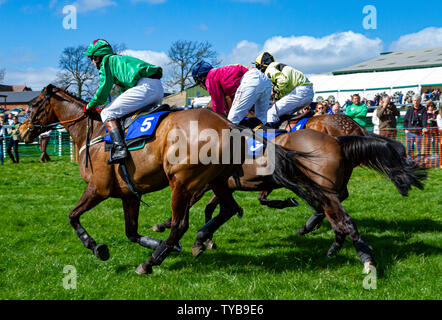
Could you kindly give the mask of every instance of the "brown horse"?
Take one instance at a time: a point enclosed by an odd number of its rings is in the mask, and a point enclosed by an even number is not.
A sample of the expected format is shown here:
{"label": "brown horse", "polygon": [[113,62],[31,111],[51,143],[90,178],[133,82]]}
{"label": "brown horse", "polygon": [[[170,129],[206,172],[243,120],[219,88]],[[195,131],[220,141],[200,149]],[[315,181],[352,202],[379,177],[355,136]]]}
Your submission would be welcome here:
{"label": "brown horse", "polygon": [[[353,222],[341,204],[348,196],[347,185],[354,167],[361,165],[368,166],[389,177],[401,195],[406,196],[413,185],[421,189],[424,187],[420,182],[426,178],[425,172],[420,171],[414,163],[407,160],[402,151],[403,146],[393,140],[375,136],[350,136],[334,137],[315,130],[307,129],[281,135],[273,141],[289,150],[301,150],[305,153],[316,154],[314,164],[309,166],[318,174],[311,178],[320,185],[333,191],[327,197],[329,201],[326,205],[317,207],[316,212],[300,233],[304,234],[312,230],[322,221],[324,216],[328,218],[335,233],[335,240],[326,255],[332,256],[342,247],[346,235],[350,236],[363,263],[374,261],[370,251],[360,236]],[[238,182],[233,178],[229,178],[229,188],[233,191],[264,191],[269,192],[275,189],[267,180],[255,174],[256,168],[260,165],[256,162],[248,165],[244,163],[243,168],[244,175],[240,177]],[[193,250],[195,256],[199,255],[206,248],[206,244],[213,245],[210,240],[213,234],[210,230],[210,222],[219,218],[210,219],[218,201],[214,195],[206,208],[206,225],[198,231],[197,238]],[[170,224],[169,220],[154,227],[154,231],[162,231]],[[316,121],[336,118],[336,116],[322,116]],[[346,227],[336,221],[345,221],[349,224]],[[349,125],[354,122],[350,118]],[[356,125],[356,132],[360,126]]]}
{"label": "brown horse", "polygon": [[[106,261],[109,257],[109,250],[105,244],[97,244],[80,223],[80,216],[109,197],[122,199],[125,219],[126,236],[132,241],[149,248],[156,247],[151,257],[137,267],[136,272],[140,274],[151,273],[153,265],[160,265],[174,248],[188,228],[190,208],[202,195],[208,189],[212,189],[221,201],[223,215],[232,216],[241,211],[227,187],[227,178],[240,170],[245,156],[240,151],[240,160],[233,157],[231,138],[223,139],[223,134],[239,128],[221,116],[207,110],[189,110],[170,113],[158,126],[155,134],[142,149],[132,151],[126,165],[134,187],[139,194],[150,193],[170,186],[172,215],[170,236],[164,241],[155,242],[152,238],[141,236],[138,232],[138,220],[140,200],[127,185],[121,165],[107,165],[107,154],[104,150],[104,143],[98,143],[105,134],[104,126],[101,122],[92,120],[92,125],[88,126],[90,120],[81,112],[86,102],[74,97],[63,89],[48,85],[34,101],[29,117],[20,128],[20,138],[29,143],[41,133],[59,124],[63,125],[73,139],[79,153],[79,167],[80,173],[87,186],[79,201],[69,215],[69,221],[85,247],[91,250],[99,258]],[[267,180],[271,178],[287,187],[295,186],[296,191],[302,189],[284,176],[293,176],[312,193],[298,192],[300,196],[312,205],[324,196],[323,189],[318,186],[295,165],[302,154],[286,151],[275,145],[276,157],[272,163],[278,163],[275,170],[267,175]],[[211,155],[216,160],[211,162],[202,161],[198,155],[207,152],[203,130],[215,135],[214,143],[210,149]],[[90,148],[83,148],[90,137]],[[241,139],[239,147],[242,149],[245,139]],[[176,161],[177,150],[181,158]],[[179,152],[184,145],[184,155]],[[275,187],[279,184],[273,181]],[[197,125],[195,137],[195,123]],[[196,152],[196,157],[191,153]]]}

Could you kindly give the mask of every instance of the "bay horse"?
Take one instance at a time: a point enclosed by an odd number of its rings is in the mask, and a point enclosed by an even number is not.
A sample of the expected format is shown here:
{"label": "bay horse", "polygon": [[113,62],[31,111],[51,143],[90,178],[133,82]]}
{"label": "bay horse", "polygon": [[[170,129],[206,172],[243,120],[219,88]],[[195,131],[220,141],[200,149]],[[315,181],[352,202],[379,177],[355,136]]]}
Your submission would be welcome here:
{"label": "bay horse", "polygon": [[[139,275],[152,273],[152,267],[160,265],[175,247],[188,228],[189,222],[189,211],[192,205],[198,201],[206,190],[211,189],[219,197],[223,215],[232,216],[242,210],[235,201],[227,186],[227,178],[240,171],[245,156],[241,153],[238,163],[233,158],[231,139],[223,139],[223,133],[241,129],[221,116],[207,110],[198,109],[172,112],[158,125],[155,135],[142,149],[131,151],[126,167],[136,191],[140,194],[150,193],[170,186],[172,215],[170,236],[164,241],[153,242],[157,245],[151,257],[137,267],[136,271]],[[86,248],[91,250],[98,258],[104,261],[109,258],[109,248],[104,244],[97,244],[80,223],[80,216],[103,201],[111,197],[121,199],[124,211],[126,236],[131,241],[152,249],[152,238],[141,236],[138,232],[138,219],[141,200],[130,189],[119,164],[108,165],[104,143],[95,143],[105,136],[104,126],[99,119],[98,114],[92,118],[92,125],[88,126],[90,119],[83,114],[83,107],[86,102],[51,84],[42,90],[41,94],[32,101],[32,107],[28,118],[19,128],[21,140],[30,143],[40,134],[60,124],[67,130],[79,151],[79,171],[87,185],[78,203],[69,214],[69,222]],[[325,190],[311,180],[306,171],[299,163],[299,159],[306,157],[302,153],[290,152],[275,145],[275,158],[269,159],[274,164],[274,170],[267,175],[268,182],[275,187],[280,185],[293,190],[312,206],[323,201]],[[199,156],[205,146],[203,130],[210,130],[215,136],[217,142],[211,150],[216,161],[205,163]],[[177,150],[176,137],[180,143],[178,147],[185,146],[184,158],[177,162],[171,161],[176,155]],[[194,136],[192,123],[196,123],[198,136]],[[172,139],[168,136],[175,131],[180,134]],[[242,139],[239,145],[242,151],[246,140]],[[339,220],[338,224],[347,226],[348,222]],[[86,141],[90,141],[90,148],[84,148]],[[212,223],[211,230],[217,230],[217,225]],[[196,160],[192,153],[193,149],[196,153]]]}
{"label": "bay horse", "polygon": [[[327,254],[328,258],[335,255],[343,245],[346,235],[349,235],[362,261],[366,263],[372,259],[371,252],[366,246],[361,250],[360,243],[361,239],[354,223],[341,204],[349,195],[347,185],[353,170],[357,166],[363,165],[373,169],[386,176],[392,181],[401,195],[407,196],[412,186],[423,189],[422,181],[426,179],[426,172],[418,167],[414,162],[407,160],[402,144],[391,139],[359,131],[359,135],[334,137],[316,130],[306,129],[298,131],[282,134],[273,141],[288,150],[298,150],[316,155],[314,165],[310,165],[317,174],[311,178],[319,184],[334,191],[328,195],[329,204],[315,208],[316,212],[298,233],[305,234],[311,231],[318,226],[324,217],[328,218],[335,233],[335,239]],[[231,191],[264,191],[268,193],[275,188],[264,178],[255,174],[256,167],[260,165],[256,162],[248,165],[243,165],[243,176],[239,177],[239,183],[231,176],[228,182]],[[193,249],[194,256],[198,256],[207,248],[214,246],[212,239],[213,233],[206,230],[211,221],[217,218],[211,219],[212,214],[219,202],[214,194],[206,209],[206,225],[199,230]],[[161,232],[170,225],[170,219],[152,228],[156,231]],[[336,118],[336,116],[324,115],[315,120],[316,124],[321,121]],[[337,222],[339,220],[351,221],[352,229],[348,229]],[[346,116],[339,116],[339,123],[343,119],[352,127],[354,121]],[[357,134],[360,127],[356,123],[355,131]],[[365,256],[368,251],[370,257]]]}

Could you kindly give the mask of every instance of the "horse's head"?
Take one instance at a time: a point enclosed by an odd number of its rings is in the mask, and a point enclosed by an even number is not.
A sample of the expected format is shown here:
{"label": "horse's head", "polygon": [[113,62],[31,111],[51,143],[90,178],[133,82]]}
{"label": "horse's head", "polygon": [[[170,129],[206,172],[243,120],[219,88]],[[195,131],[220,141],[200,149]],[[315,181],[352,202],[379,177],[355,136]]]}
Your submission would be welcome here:
{"label": "horse's head", "polygon": [[28,143],[32,142],[38,135],[48,130],[58,121],[53,106],[56,93],[62,89],[58,88],[50,83],[49,85],[42,90],[39,96],[34,99],[30,104],[30,111],[27,120],[19,127],[20,139],[25,142]]}

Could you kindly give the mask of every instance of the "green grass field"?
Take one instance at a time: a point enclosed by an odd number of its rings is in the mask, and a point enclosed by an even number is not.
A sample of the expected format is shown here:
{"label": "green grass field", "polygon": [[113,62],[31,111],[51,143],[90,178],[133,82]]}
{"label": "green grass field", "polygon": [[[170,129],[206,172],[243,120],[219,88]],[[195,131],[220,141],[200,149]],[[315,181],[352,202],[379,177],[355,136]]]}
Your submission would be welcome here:
{"label": "green grass field", "polygon": [[[441,233],[442,205],[442,170],[430,170],[425,191],[413,190],[408,198],[401,197],[392,184],[372,171],[357,168],[349,184],[350,196],[343,204],[354,219],[361,234],[373,248],[377,262],[377,289],[368,291],[363,288],[362,265],[349,239],[342,250],[335,258],[327,259],[325,255],[334,237],[328,221],[319,230],[305,237],[295,236],[294,232],[303,225],[313,211],[303,203],[300,207],[279,211],[259,206],[256,193],[238,193],[234,195],[245,212],[243,219],[235,217],[220,229],[214,238],[219,248],[215,251],[207,251],[198,259],[192,258],[191,249],[198,228],[203,224],[204,216],[203,208],[210,195],[205,196],[191,211],[189,229],[181,241],[185,250],[180,253],[172,253],[152,275],[140,276],[134,272],[136,267],[151,255],[151,251],[131,242],[125,237],[123,213],[120,200],[110,199],[82,216],[82,224],[96,240],[109,246],[111,257],[107,262],[99,261],[89,250],[85,249],[68,222],[68,214],[78,200],[85,186],[76,165],[63,158],[43,165],[31,157],[14,166],[8,159],[0,169],[0,299],[442,299],[442,241]],[[141,208],[139,233],[164,239],[167,234],[157,234],[150,230],[151,226],[168,218],[170,214],[169,189],[142,197],[150,206]],[[73,265],[77,271],[77,287],[74,291],[63,288],[63,267]],[[288,197],[290,193],[284,189],[271,194],[272,199]]]}

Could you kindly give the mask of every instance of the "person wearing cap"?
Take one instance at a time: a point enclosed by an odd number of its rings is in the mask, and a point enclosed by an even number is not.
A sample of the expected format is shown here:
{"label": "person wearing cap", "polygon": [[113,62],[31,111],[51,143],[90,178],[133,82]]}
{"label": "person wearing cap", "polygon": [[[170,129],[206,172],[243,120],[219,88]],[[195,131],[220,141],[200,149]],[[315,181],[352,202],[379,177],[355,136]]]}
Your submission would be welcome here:
{"label": "person wearing cap", "polygon": [[[241,65],[232,65],[216,68],[204,61],[200,61],[194,67],[192,71],[192,75],[196,83],[208,91],[212,99],[213,111],[221,114],[228,112],[228,120],[238,125],[243,120],[250,109],[255,106],[255,115],[264,125],[266,122],[267,112],[271,94],[271,82],[255,68],[249,69]],[[230,110],[226,110],[225,103],[226,98],[233,100]]]}
{"label": "person wearing cap", "polygon": [[273,95],[277,102],[273,104],[267,113],[267,126],[274,128],[277,128],[281,115],[291,114],[295,113],[313,101],[314,94],[313,85],[303,73],[293,68],[282,63],[276,62],[273,56],[267,52],[263,52],[254,62],[255,66],[269,78],[273,86]]}
{"label": "person wearing cap", "polygon": [[88,113],[105,104],[114,84],[121,89],[122,94],[108,105],[104,107],[100,114],[102,120],[111,136],[113,142],[113,146],[110,155],[109,164],[124,162],[128,155],[127,147],[124,141],[118,119],[126,115],[149,105],[155,105],[161,103],[164,95],[163,87],[160,79],[162,78],[162,68],[133,57],[127,56],[116,55],[108,42],[101,39],[97,39],[89,45],[88,49],[84,54],[88,56],[94,65],[99,71],[100,79],[97,91],[92,99],[85,107],[84,112]]}
{"label": "person wearing cap", "polygon": [[5,132],[4,122],[5,120],[5,116],[4,114],[0,114],[0,164],[3,165],[4,163],[3,143],[6,133]]}

